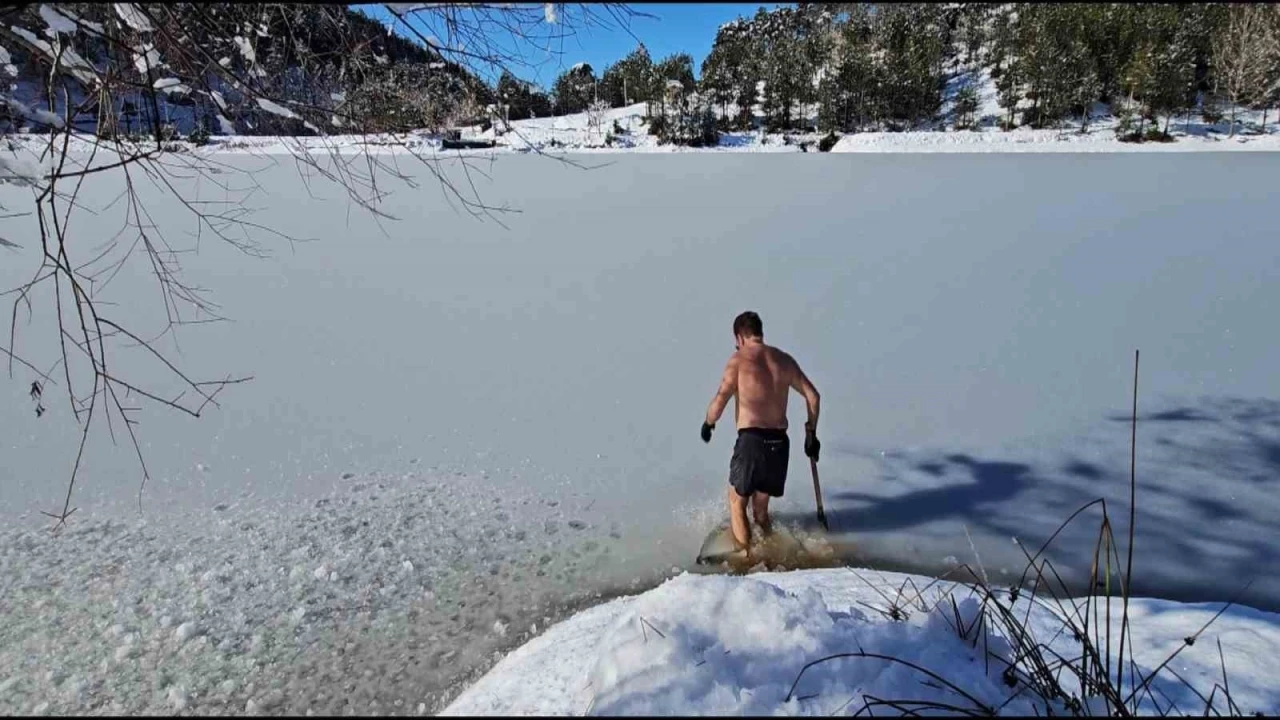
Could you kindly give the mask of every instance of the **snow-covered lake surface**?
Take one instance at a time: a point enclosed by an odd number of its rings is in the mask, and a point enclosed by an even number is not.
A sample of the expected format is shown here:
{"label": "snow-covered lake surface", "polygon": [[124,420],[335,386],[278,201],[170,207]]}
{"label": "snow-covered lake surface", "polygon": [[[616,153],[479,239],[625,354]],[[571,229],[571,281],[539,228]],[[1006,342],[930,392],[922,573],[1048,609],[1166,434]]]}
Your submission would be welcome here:
{"label": "snow-covered lake surface", "polygon": [[[275,258],[244,258],[203,232],[183,268],[235,322],[191,327],[162,344],[197,378],[254,375],[198,421],[148,407],[138,426],[152,476],[138,518],[136,458],[99,428],[90,444],[69,532],[50,540],[38,511],[59,507],[78,434],[61,386],[46,388],[47,414],[34,418],[24,369],[0,386],[2,550],[5,611],[0,676],[0,708],[88,707],[263,706],[343,709],[304,696],[378,657],[392,664],[352,698],[431,708],[521,634],[593,596],[648,584],[691,562],[703,535],[721,518],[732,426],[725,421],[708,448],[695,434],[731,346],[730,321],[743,308],[761,312],[767,339],[794,353],[823,394],[821,478],[831,528],[855,544],[858,563],[930,573],[979,558],[996,581],[1023,568],[1022,545],[1036,547],[1080,504],[1104,496],[1122,534],[1128,499],[1128,421],[1134,347],[1142,349],[1135,593],[1187,600],[1226,600],[1253,578],[1241,601],[1262,609],[1280,609],[1276,484],[1280,472],[1280,346],[1273,335],[1280,257],[1274,243],[1280,159],[1270,153],[1131,155],[645,155],[584,158],[591,171],[523,155],[477,162],[476,184],[486,201],[515,207],[504,228],[451,209],[427,172],[407,157],[398,164],[421,177],[418,191],[384,178],[385,210],[399,220],[376,222],[319,178],[304,186],[292,159],[222,155],[224,182],[261,184],[253,220],[314,243],[265,239]],[[140,255],[102,294],[145,336],[164,329],[158,292]],[[72,219],[87,261],[121,226],[120,186],[94,176],[79,200],[100,214]],[[19,251],[0,251],[0,283],[7,289],[28,278],[38,261],[31,217],[0,220]],[[151,214],[178,247],[196,243],[196,223],[149,182],[138,182]],[[57,358],[47,299],[30,326],[19,312],[18,347],[45,369]],[[814,503],[807,464],[797,451],[780,517],[809,527]],[[1059,537],[1055,558],[1067,572],[1087,562],[1099,518],[1093,513]],[[190,655],[174,671],[222,682],[184,700],[143,670]],[[0,200],[7,209],[29,201],[30,190],[3,185]],[[160,379],[126,354],[115,367]],[[252,690],[236,663],[259,663]],[[359,638],[365,621],[391,645]],[[203,180],[200,199],[228,197]]]}

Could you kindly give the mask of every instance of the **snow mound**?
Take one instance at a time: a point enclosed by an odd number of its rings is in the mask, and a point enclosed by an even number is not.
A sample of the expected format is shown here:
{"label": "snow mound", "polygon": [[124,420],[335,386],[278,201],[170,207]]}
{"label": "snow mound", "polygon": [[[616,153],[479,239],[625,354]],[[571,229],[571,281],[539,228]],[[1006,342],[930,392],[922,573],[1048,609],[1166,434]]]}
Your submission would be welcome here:
{"label": "snow mound", "polygon": [[[935,704],[983,714],[1072,714],[1058,699],[1050,707],[1020,682],[1009,688],[1002,674],[1013,655],[1009,643],[980,618],[981,603],[966,585],[941,581],[909,603],[909,615],[894,622],[885,613],[886,599],[911,582],[928,587],[929,579],[889,572],[864,574],[838,570],[809,570],[738,577],[683,574],[639,596],[616,599],[576,614],[514,651],[443,710],[442,715],[580,715],[799,715],[881,714],[894,708],[874,704],[880,700]],[[1145,714],[1204,707],[1204,699],[1221,680],[1224,657],[1234,703],[1246,713],[1280,710],[1280,690],[1264,667],[1280,646],[1280,616],[1236,606],[1222,612],[1221,604],[1190,604],[1135,598],[1129,606],[1135,670],[1144,678],[1177,650],[1177,673],[1191,685],[1159,675],[1152,683],[1158,707],[1143,698],[1138,709]],[[1010,607],[1051,657],[1074,657],[1080,651],[1048,603],[1021,598]],[[1178,649],[1208,624],[1200,643]],[[1113,606],[1113,632],[1119,634],[1119,605]]]}
{"label": "snow mound", "polygon": [[[955,703],[954,692],[920,684],[929,678],[907,666],[874,656],[891,656],[925,667],[957,668],[948,679],[991,708],[1006,700],[998,675],[1003,665],[981,663],[981,651],[962,641],[937,609],[922,627],[896,623],[870,624],[862,611],[833,612],[813,587],[790,592],[764,582],[720,576],[701,577],[684,574],[637,600],[602,642],[592,677],[591,713],[606,715],[836,713],[860,695]],[[849,652],[865,652],[867,657],[839,657],[801,672],[813,660]],[[969,612],[976,611],[977,600],[967,599]],[[1029,715],[1029,704],[1018,710]]]}

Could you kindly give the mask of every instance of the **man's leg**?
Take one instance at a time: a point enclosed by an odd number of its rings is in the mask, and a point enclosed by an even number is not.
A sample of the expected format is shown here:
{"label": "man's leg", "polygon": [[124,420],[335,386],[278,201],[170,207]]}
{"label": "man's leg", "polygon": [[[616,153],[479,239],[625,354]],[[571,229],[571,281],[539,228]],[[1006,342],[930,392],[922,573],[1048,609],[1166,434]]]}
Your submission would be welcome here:
{"label": "man's leg", "polygon": [[748,525],[747,510],[748,499],[739,495],[731,484],[727,489],[731,530],[734,541],[739,549],[749,549],[750,530]]}
{"label": "man's leg", "polygon": [[760,527],[763,534],[767,536],[772,532],[771,521],[768,508],[770,497],[767,493],[757,491],[753,493],[751,500],[753,514],[756,524]]}

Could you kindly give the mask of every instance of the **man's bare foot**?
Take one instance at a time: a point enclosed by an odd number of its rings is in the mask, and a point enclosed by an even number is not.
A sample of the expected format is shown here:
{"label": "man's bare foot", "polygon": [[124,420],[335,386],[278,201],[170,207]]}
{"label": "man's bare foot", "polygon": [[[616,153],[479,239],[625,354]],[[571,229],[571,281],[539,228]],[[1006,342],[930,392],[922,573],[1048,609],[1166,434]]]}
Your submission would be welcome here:
{"label": "man's bare foot", "polygon": [[735,549],[732,553],[726,556],[735,563],[749,563],[753,561],[753,553],[750,545],[744,545],[734,538],[733,542]]}

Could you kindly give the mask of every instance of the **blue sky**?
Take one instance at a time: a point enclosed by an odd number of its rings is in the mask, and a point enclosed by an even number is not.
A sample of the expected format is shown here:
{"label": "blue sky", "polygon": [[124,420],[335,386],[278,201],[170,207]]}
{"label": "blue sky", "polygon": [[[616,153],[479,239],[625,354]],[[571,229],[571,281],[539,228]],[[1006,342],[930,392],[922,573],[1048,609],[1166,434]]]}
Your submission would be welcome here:
{"label": "blue sky", "polygon": [[[657,3],[629,5],[635,10],[655,17],[636,17],[631,20],[630,33],[620,28],[608,29],[593,27],[556,43],[554,54],[543,50],[532,50],[522,53],[530,68],[512,68],[519,75],[548,89],[559,74],[580,61],[590,63],[597,75],[609,64],[622,58],[636,47],[636,38],[642,41],[655,61],[678,52],[687,52],[693,57],[696,74],[710,50],[719,26],[740,16],[750,17],[761,7],[768,9],[776,8],[780,3]],[[381,21],[390,23],[393,19],[382,5],[354,5],[353,7]],[[494,82],[485,68],[475,67],[487,81]],[[396,33],[413,37],[396,22]],[[425,37],[432,35],[431,29],[424,26],[421,31]],[[503,48],[515,48],[509,41]]]}

